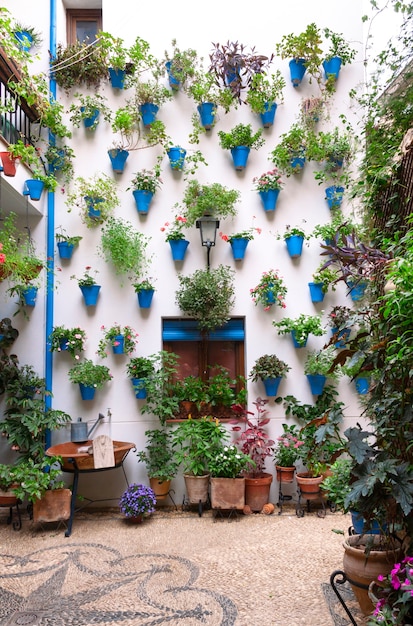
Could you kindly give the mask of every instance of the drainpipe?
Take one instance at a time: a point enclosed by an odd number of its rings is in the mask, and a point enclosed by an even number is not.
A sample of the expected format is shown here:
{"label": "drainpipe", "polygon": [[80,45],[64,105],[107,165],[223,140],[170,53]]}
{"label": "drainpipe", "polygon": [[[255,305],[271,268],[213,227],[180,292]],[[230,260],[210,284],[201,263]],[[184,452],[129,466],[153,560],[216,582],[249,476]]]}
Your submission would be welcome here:
{"label": "drainpipe", "polygon": [[[55,263],[54,252],[55,248],[54,243],[55,221],[55,193],[50,191],[47,193],[47,220],[46,243],[47,274],[46,279],[46,305],[45,328],[45,385],[47,393],[45,399],[45,409],[49,410],[52,406],[53,374],[53,354],[50,349],[50,342],[49,338],[53,329],[54,317],[54,275]],[[50,0],[50,14],[49,49],[51,53],[51,59],[56,55],[56,0]],[[50,73],[49,84],[51,98],[56,98],[56,82]],[[46,449],[51,446],[51,431],[46,432]],[[53,144],[56,142],[54,136],[49,130],[49,141]]]}

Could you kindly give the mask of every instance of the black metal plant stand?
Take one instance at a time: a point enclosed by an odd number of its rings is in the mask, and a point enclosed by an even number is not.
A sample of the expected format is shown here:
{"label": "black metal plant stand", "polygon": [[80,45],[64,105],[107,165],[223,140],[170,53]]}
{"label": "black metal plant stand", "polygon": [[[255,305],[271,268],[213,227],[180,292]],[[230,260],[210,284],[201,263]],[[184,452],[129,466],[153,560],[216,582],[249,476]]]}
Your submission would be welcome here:
{"label": "black metal plant stand", "polygon": [[[16,503],[12,505],[0,505],[2,509],[3,508],[9,508],[9,514],[6,521],[8,525],[12,524],[13,530],[21,530],[22,526],[20,509],[19,508],[19,504],[21,504],[21,500],[16,500]],[[13,520],[13,509],[17,510],[16,511],[17,520]]]}
{"label": "black metal plant stand", "polygon": [[339,601],[341,605],[345,611],[350,621],[353,626],[358,626],[358,625],[351,613],[337,587],[336,584],[341,585],[348,581],[352,583],[351,584],[364,589],[368,589],[368,586],[353,581],[349,581],[344,571],[340,570],[335,570],[330,577],[330,582],[331,586]]}

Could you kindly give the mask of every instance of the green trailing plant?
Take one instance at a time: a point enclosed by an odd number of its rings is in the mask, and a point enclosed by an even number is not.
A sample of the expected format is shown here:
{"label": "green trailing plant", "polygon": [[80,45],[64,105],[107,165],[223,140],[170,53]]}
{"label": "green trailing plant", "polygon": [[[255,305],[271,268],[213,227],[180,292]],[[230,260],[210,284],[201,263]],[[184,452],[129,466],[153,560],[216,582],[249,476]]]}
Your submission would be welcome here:
{"label": "green trailing plant", "polygon": [[298,344],[304,345],[310,333],[316,336],[322,336],[324,332],[320,315],[311,315],[301,314],[295,318],[284,318],[279,322],[272,321],[273,326],[277,329],[277,333],[282,335],[294,332],[295,338]]}
{"label": "green trailing plant", "polygon": [[211,417],[202,417],[198,419],[187,419],[177,425],[172,434],[172,446],[175,452],[175,458],[182,468],[184,474],[190,474],[196,476],[201,476],[209,473],[209,465],[210,459],[214,458],[218,450],[220,451],[222,445],[228,438],[228,434],[224,427],[218,420]]}
{"label": "green trailing plant", "polygon": [[160,107],[166,102],[172,98],[171,92],[163,85],[154,79],[155,80],[149,80],[145,82],[139,80],[135,82],[133,98],[128,102],[133,102],[136,107],[148,103],[154,104]]}
{"label": "green trailing plant", "polygon": [[280,70],[278,70],[272,75],[258,73],[253,76],[247,93],[246,102],[254,113],[259,114],[264,114],[267,110],[267,106],[276,103],[277,105],[283,103],[283,90],[286,85],[285,79],[284,79]]}
{"label": "green trailing plant", "polygon": [[149,263],[147,252],[147,247],[150,239],[140,231],[134,229],[131,223],[120,218],[110,217],[102,228],[101,240],[99,251],[106,260],[112,264],[117,275],[126,277],[133,282],[143,275]]}
{"label": "green trailing plant", "polygon": [[181,87],[185,88],[186,84],[194,77],[196,69],[198,56],[196,50],[191,48],[184,50],[182,50],[178,47],[176,39],[173,39],[171,43],[172,47],[172,52],[165,51],[164,56],[164,65],[168,64],[168,73],[170,74],[179,82]]}
{"label": "green trailing plant", "polygon": [[340,369],[334,366],[336,355],[335,347],[331,345],[319,350],[309,351],[304,362],[304,373],[312,375],[324,375],[331,379],[337,379],[340,374]]}
{"label": "green trailing plant", "polygon": [[265,310],[269,310],[274,304],[283,308],[286,307],[284,300],[287,290],[282,277],[279,274],[278,270],[272,270],[272,269],[262,273],[260,281],[254,288],[250,289],[250,295],[255,305],[262,304]]}
{"label": "green trailing plant", "polygon": [[[103,173],[96,173],[93,177],[86,179],[82,177],[77,177],[74,182],[74,186],[67,196],[66,203],[69,213],[75,206],[79,208],[82,221],[88,228],[93,228],[107,221],[120,202],[117,192],[117,185],[115,181],[107,175]],[[99,211],[99,215],[91,215],[89,210],[91,206],[95,209]]]}
{"label": "green trailing plant", "polygon": [[51,62],[51,68],[54,77],[58,85],[68,94],[73,87],[85,85],[88,88],[99,88],[102,81],[107,79],[108,71],[106,60],[106,53],[103,47],[94,45],[94,42],[78,42],[65,46],[58,44],[55,58]]}
{"label": "green trailing plant", "polygon": [[264,380],[270,378],[274,378],[285,377],[288,372],[291,368],[288,364],[280,359],[274,354],[266,354],[256,359],[248,377],[254,382],[260,380]]}
{"label": "green trailing plant", "polygon": [[312,281],[317,284],[320,284],[322,292],[326,294],[330,287],[332,291],[336,291],[336,283],[339,276],[338,271],[334,268],[325,268],[323,263],[321,263],[312,276]]}
{"label": "green trailing plant", "polygon": [[294,123],[288,132],[281,134],[279,143],[275,147],[270,154],[270,159],[274,164],[284,175],[288,177],[301,171],[301,167],[291,161],[296,158],[305,158],[306,154],[306,148],[308,140],[308,132],[303,126],[298,123]]}
{"label": "green trailing plant", "polygon": [[18,500],[34,503],[44,495],[46,491],[64,487],[59,461],[60,457],[43,456],[37,460],[29,458],[18,463],[12,466],[6,465],[0,467],[0,479],[13,486],[12,491]]}
{"label": "green trailing plant", "polygon": [[77,360],[81,357],[78,356],[85,350],[86,332],[79,327],[67,328],[62,325],[53,328],[49,338],[50,342],[50,350],[53,352],[59,352],[64,351],[68,352],[71,356]]}
{"label": "green trailing plant", "polygon": [[323,42],[321,32],[315,23],[310,23],[303,32],[298,34],[292,33],[282,36],[281,40],[276,45],[276,53],[283,59],[293,59],[298,60],[302,59],[310,78],[310,83],[313,78],[320,84],[321,78],[320,67],[322,63],[322,58],[323,52],[321,46]]}
{"label": "green trailing plant", "polygon": [[112,379],[112,376],[108,367],[100,364],[96,364],[90,359],[86,359],[78,362],[69,370],[68,374],[70,382],[100,389],[104,386],[104,384]]}
{"label": "green trailing plant", "polygon": [[145,379],[152,375],[154,371],[154,366],[153,359],[149,357],[132,357],[129,361],[126,367],[126,371],[129,378]]}
{"label": "green trailing plant", "polygon": [[124,339],[124,354],[131,354],[135,349],[136,345],[138,342],[138,334],[135,329],[128,325],[123,326],[119,324],[115,324],[108,328],[102,325],[101,328],[103,335],[99,342],[97,353],[101,358],[106,358],[108,354],[107,349],[108,343],[112,346],[117,346],[119,343],[118,336],[122,335]]}
{"label": "green trailing plant", "polygon": [[330,502],[334,504],[335,510],[345,513],[349,512],[349,508],[346,504],[346,499],[351,490],[350,482],[351,474],[351,459],[347,458],[339,458],[329,467],[330,473],[322,481],[321,488]]}
{"label": "green trailing plant", "polygon": [[339,57],[343,66],[352,62],[356,55],[356,50],[352,49],[341,33],[335,32],[328,28],[324,28],[323,33],[329,46],[325,56],[325,60],[328,61],[335,57]]}
{"label": "green trailing plant", "polygon": [[164,429],[145,430],[146,444],[145,449],[137,452],[138,461],[145,463],[147,472],[149,478],[156,478],[162,481],[168,480],[172,480],[177,473],[179,465],[176,459],[172,446],[172,434]]}
{"label": "green trailing plant", "polygon": [[203,184],[194,179],[188,182],[184,194],[183,201],[184,209],[182,215],[186,220],[187,227],[194,226],[197,220],[205,215],[212,215],[215,217],[224,219],[228,217],[234,217],[237,213],[236,203],[240,200],[240,191],[227,188],[219,183]]}
{"label": "green trailing plant", "polygon": [[260,127],[255,133],[253,130],[251,124],[245,124],[241,123],[236,125],[230,132],[218,131],[219,142],[221,147],[226,150],[230,150],[239,146],[243,146],[258,150],[265,142],[262,129]]}
{"label": "green trailing plant", "polygon": [[319,162],[324,162],[324,168],[331,173],[342,167],[344,161],[349,161],[354,151],[354,141],[349,132],[340,132],[340,128],[336,127],[331,131],[321,131],[315,134],[310,132],[307,136],[313,140],[307,142],[306,155],[309,160],[313,160]]}
{"label": "green trailing plant", "polygon": [[175,353],[162,350],[148,357],[151,361],[153,365],[153,371],[145,377],[146,401],[140,410],[144,414],[151,414],[157,417],[163,426],[168,419],[173,419],[179,411],[179,399],[174,393],[177,371],[178,361],[179,357]]}
{"label": "green trailing plant", "polygon": [[175,295],[177,304],[181,311],[187,315],[196,319],[200,330],[206,333],[222,326],[229,320],[231,311],[234,304],[234,272],[229,267],[221,265],[214,269],[197,270],[190,276],[179,275],[180,286]]}
{"label": "green trailing plant", "polygon": [[75,157],[74,151],[71,147],[66,145],[62,146],[55,145],[50,143],[44,156],[57,179],[62,180],[64,184],[69,184],[74,177],[74,169],[73,160]]}
{"label": "green trailing plant", "polygon": [[82,94],[77,92],[72,96],[77,100],[72,102],[69,108],[70,116],[70,120],[75,127],[79,128],[84,120],[89,118],[93,118],[97,111],[99,111],[99,115],[88,129],[94,131],[97,127],[102,117],[106,122],[111,123],[112,117],[112,111],[107,105],[107,99],[98,93],[93,95],[87,94]]}

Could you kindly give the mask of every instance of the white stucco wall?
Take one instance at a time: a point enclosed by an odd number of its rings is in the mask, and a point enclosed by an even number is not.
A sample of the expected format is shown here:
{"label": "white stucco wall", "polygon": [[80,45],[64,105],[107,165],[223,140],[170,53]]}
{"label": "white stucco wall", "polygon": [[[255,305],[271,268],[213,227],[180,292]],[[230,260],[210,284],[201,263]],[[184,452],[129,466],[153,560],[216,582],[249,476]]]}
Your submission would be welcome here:
{"label": "white stucco wall", "polygon": [[[265,214],[251,180],[272,167],[268,157],[280,137],[297,120],[301,99],[317,93],[318,86],[309,84],[306,77],[298,89],[293,89],[289,77],[288,62],[275,57],[271,70],[281,69],[286,80],[285,102],[278,107],[274,126],[263,132],[267,143],[258,151],[251,151],[246,171],[235,172],[229,153],[220,149],[217,132],[230,130],[237,122],[251,123],[255,129],[260,127],[260,120],[244,105],[227,115],[221,115],[216,127],[200,140],[199,146],[210,166],[199,166],[196,176],[201,183],[218,182],[241,191],[238,216],[233,220],[221,221],[220,230],[227,234],[254,226],[261,228],[263,232],[249,243],[245,261],[234,263],[229,245],[218,238],[211,255],[212,268],[224,263],[235,269],[236,303],[232,314],[245,317],[246,337],[246,375],[259,355],[274,352],[293,368],[280,387],[280,395],[293,394],[304,403],[314,400],[303,372],[303,364],[307,349],[295,350],[288,336],[278,337],[271,321],[328,310],[336,304],[352,305],[343,285],[327,294],[321,306],[311,302],[307,284],[320,262],[318,242],[312,239],[299,260],[293,261],[288,257],[284,242],[276,240],[275,233],[284,231],[286,225],[301,225],[304,219],[307,233],[330,218],[322,187],[314,180],[313,165],[307,164],[301,176],[288,178],[279,198],[275,214]],[[54,294],[54,325],[81,326],[88,334],[86,357],[95,359],[102,324],[109,326],[116,322],[133,326],[140,335],[136,355],[149,355],[161,349],[161,318],[181,315],[175,303],[179,269],[174,263],[160,227],[174,215],[173,206],[182,199],[185,186],[182,175],[171,170],[166,158],[163,163],[163,186],[156,194],[148,215],[143,218],[138,216],[131,191],[126,191],[133,174],[140,169],[153,166],[159,150],[155,148],[131,152],[123,175],[113,175],[107,151],[113,139],[110,126],[102,120],[94,134],[82,128],[74,129],[71,144],[76,152],[75,175],[87,178],[99,171],[114,176],[118,184],[121,203],[115,214],[129,221],[151,238],[150,250],[154,255],[150,275],[156,278],[156,291],[151,309],[146,312],[139,309],[133,288],[128,282],[122,288],[112,269],[97,253],[101,229],[87,230],[76,211],[67,212],[64,193],[56,192],[56,225],[83,238],[71,261],[63,264],[56,255],[56,288]],[[351,107],[349,92],[363,82],[362,12],[359,1],[318,0],[312,3],[290,0],[287,10],[268,0],[244,12],[237,3],[208,2],[208,15],[187,0],[179,3],[158,2],[156,7],[119,0],[103,0],[103,29],[123,38],[130,45],[138,35],[150,42],[152,54],[162,57],[174,37],[181,49],[192,47],[207,60],[213,43],[237,40],[255,48],[258,53],[270,55],[284,34],[302,32],[311,21],[341,33],[357,51],[356,61],[342,69],[330,110],[330,120],[319,129],[327,129],[339,123],[339,115],[344,113],[356,128],[361,112]],[[54,354],[53,407],[67,411],[75,421],[78,416],[92,423],[100,412],[113,414],[95,433],[108,433],[114,439],[134,442],[139,450],[145,445],[144,431],[157,425],[156,421],[141,413],[141,401],[136,400],[125,371],[127,357],[110,356],[103,362],[111,368],[114,379],[97,393],[94,402],[81,402],[78,388],[70,383],[66,373],[72,364],[68,354]],[[44,308],[41,294],[28,322],[19,316],[13,320],[21,333],[13,348],[22,363],[33,363],[40,372],[44,362]],[[191,150],[188,140],[195,104],[179,91],[160,111],[157,117],[165,122],[168,134],[178,143]],[[47,71],[49,1],[6,0],[2,3],[19,19],[43,32],[44,45],[34,67]],[[265,312],[253,304],[248,291],[259,282],[262,272],[271,268],[279,269],[287,284],[286,308]],[[94,498],[120,494],[124,484],[121,472],[108,472],[97,476],[82,476],[79,492]],[[69,279],[71,275],[81,276],[87,264],[97,271],[102,290],[96,310],[85,308],[77,282]],[[345,404],[345,428],[359,420],[362,408],[353,386],[346,378],[339,381],[340,398]],[[196,228],[187,233],[191,243],[181,271],[188,274],[206,265],[206,251],[201,248]],[[274,437],[280,434],[285,416],[282,406],[269,402],[270,432]],[[129,480],[147,482],[146,471],[131,452],[125,465]],[[107,83],[100,90],[114,111],[128,96],[128,92],[116,92]],[[12,316],[15,308],[5,294],[5,286],[0,284],[0,304],[2,316]],[[58,0],[57,42],[65,43],[64,11]],[[182,478],[177,477],[173,483],[178,504],[182,501],[184,490]],[[262,385],[249,383],[248,389],[250,400],[265,393]],[[328,334],[323,337],[309,337],[308,349],[322,348]],[[56,442],[70,439],[70,428],[53,437]],[[59,98],[67,109],[72,99],[59,92]],[[4,441],[0,441],[1,458],[9,458]],[[353,208],[346,199],[343,210],[346,215],[352,213]],[[271,498],[276,501],[278,485],[274,479]],[[42,219],[34,234],[46,227]],[[47,210],[45,194],[41,201],[45,214]]]}

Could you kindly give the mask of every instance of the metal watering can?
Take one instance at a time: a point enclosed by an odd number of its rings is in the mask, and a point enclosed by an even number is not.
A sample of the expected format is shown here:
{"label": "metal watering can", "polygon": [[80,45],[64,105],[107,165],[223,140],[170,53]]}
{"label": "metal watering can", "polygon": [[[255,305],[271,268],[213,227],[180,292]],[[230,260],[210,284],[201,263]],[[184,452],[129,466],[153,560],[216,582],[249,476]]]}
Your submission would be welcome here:
{"label": "metal watering can", "polygon": [[105,416],[101,413],[99,413],[98,418],[89,431],[87,422],[83,422],[81,417],[78,417],[77,422],[71,424],[71,442],[79,443],[83,443],[87,441],[93,431],[99,423]]}

